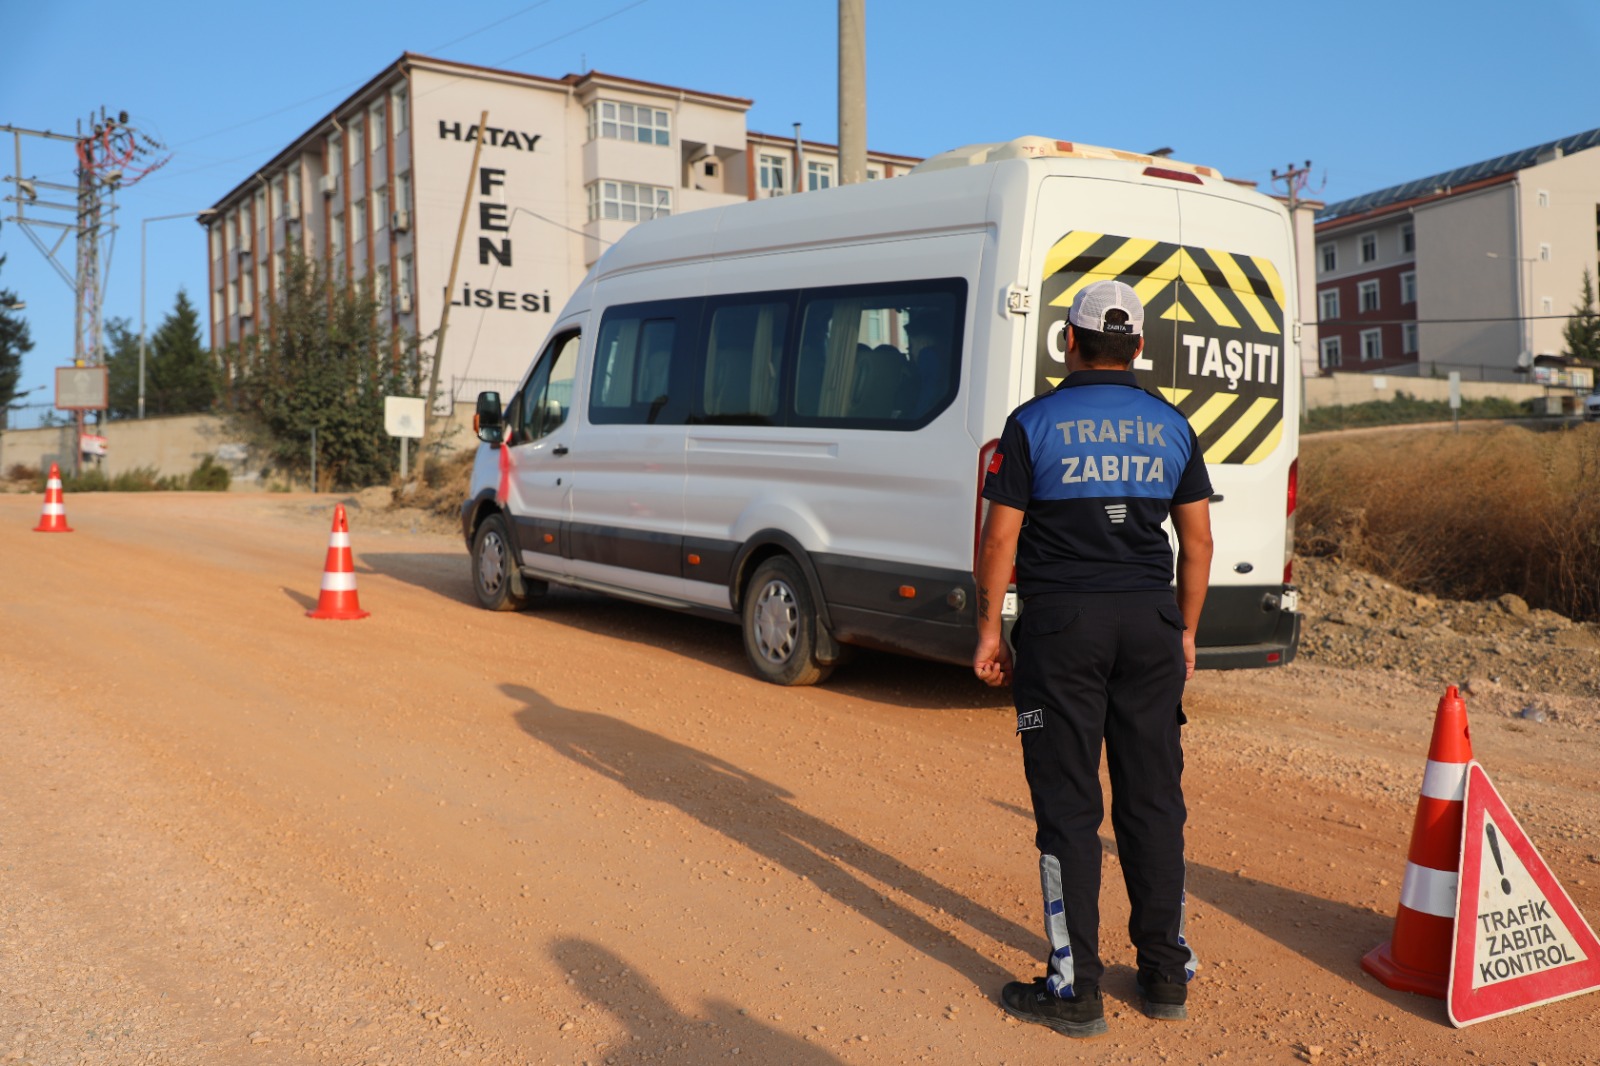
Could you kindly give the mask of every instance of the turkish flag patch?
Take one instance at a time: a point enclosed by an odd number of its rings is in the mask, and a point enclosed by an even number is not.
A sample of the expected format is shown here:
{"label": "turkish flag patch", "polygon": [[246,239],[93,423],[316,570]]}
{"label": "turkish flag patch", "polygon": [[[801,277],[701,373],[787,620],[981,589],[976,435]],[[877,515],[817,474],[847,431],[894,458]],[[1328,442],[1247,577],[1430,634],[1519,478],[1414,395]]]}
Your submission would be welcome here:
{"label": "turkish flag patch", "polygon": [[987,474],[998,474],[1001,469],[1003,461],[1003,455],[997,451],[992,457],[988,465],[987,470]]}

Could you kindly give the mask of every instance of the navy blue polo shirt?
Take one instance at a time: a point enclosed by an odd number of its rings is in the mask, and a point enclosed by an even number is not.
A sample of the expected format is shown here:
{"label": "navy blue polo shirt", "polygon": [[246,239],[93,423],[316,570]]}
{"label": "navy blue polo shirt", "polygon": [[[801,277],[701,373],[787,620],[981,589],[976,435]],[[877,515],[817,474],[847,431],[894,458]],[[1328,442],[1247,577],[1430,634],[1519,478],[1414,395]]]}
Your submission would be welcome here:
{"label": "navy blue polo shirt", "polygon": [[1049,593],[1114,593],[1165,590],[1171,586],[1174,565],[1170,543],[1161,526],[1172,506],[1210,497],[1212,488],[1197,438],[1184,416],[1171,404],[1139,388],[1131,371],[1081,370],[1069,375],[1057,389],[1020,406],[1010,415],[986,475],[983,498],[1026,512],[1016,558],[1018,594],[1024,598]]}

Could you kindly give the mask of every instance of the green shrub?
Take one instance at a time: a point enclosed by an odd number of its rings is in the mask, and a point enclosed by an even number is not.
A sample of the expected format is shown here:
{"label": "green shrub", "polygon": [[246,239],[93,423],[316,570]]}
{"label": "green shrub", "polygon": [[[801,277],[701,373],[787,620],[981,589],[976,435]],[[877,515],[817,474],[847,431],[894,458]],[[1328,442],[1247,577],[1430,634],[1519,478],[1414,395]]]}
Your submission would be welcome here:
{"label": "green shrub", "polygon": [[187,488],[192,491],[207,491],[226,492],[231,484],[231,475],[226,467],[216,463],[214,456],[208,454],[203,457],[200,465],[187,477]]}
{"label": "green shrub", "polygon": [[62,478],[63,492],[90,492],[111,491],[112,483],[98,467],[89,467],[78,475],[63,474]]}
{"label": "green shrub", "polygon": [[144,492],[155,491],[164,487],[160,476],[154,467],[137,467],[118,474],[110,480],[109,487],[111,491],[128,492]]}
{"label": "green shrub", "polygon": [[[1446,400],[1422,400],[1402,390],[1397,390],[1391,399],[1370,401],[1357,404],[1328,406],[1309,409],[1302,420],[1302,431],[1311,432],[1370,426],[1409,424],[1422,422],[1453,421],[1454,416]],[[1499,419],[1527,417],[1535,413],[1533,401],[1518,402],[1498,397],[1463,399],[1459,417],[1464,420]]]}

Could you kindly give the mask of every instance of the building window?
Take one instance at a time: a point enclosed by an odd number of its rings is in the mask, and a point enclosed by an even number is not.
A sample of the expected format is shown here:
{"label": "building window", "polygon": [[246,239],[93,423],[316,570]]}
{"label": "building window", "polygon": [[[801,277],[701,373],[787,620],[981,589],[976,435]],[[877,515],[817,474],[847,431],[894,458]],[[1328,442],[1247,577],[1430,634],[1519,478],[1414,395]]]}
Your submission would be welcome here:
{"label": "building window", "polygon": [[1543,262],[1550,262],[1552,252],[1550,243],[1541,243],[1539,246],[1538,259]]}
{"label": "building window", "polygon": [[383,102],[380,100],[372,105],[369,112],[369,127],[371,131],[371,148],[375,152],[384,145],[385,141],[386,126]]}
{"label": "building window", "polygon": [[1415,253],[1415,233],[1414,224],[1409,222],[1402,225],[1400,230],[1401,242],[1401,251],[1405,254]]}
{"label": "building window", "polygon": [[1537,190],[1537,203],[1539,207],[1546,208],[1550,206],[1550,196],[1548,190]]}
{"label": "building window", "polygon": [[404,211],[409,212],[411,208],[411,178],[408,170],[397,175],[395,185],[395,198],[393,206],[393,211]]}
{"label": "building window", "polygon": [[1419,348],[1418,341],[1419,328],[1417,324],[1413,322],[1403,323],[1402,335],[1403,339],[1403,354],[1412,355],[1416,354]]}
{"label": "building window", "polygon": [[812,160],[807,160],[807,191],[817,191],[829,188],[834,184],[834,166],[830,163]]}
{"label": "building window", "polygon": [[1341,338],[1336,336],[1321,339],[1321,365],[1325,370],[1342,366]]}
{"label": "building window", "polygon": [[414,278],[413,258],[409,256],[404,256],[399,259],[396,283],[396,295],[400,301],[403,314],[405,310],[404,305],[412,294]]}
{"label": "building window", "polygon": [[1319,309],[1320,319],[1324,321],[1338,319],[1340,312],[1340,302],[1338,289],[1330,289],[1319,292]]}
{"label": "building window", "polygon": [[380,229],[390,226],[392,220],[390,214],[387,187],[380,187],[373,190],[373,212],[372,221],[375,229]]}
{"label": "building window", "polygon": [[1362,362],[1382,360],[1382,331],[1378,329],[1363,330],[1360,335],[1361,353]]}
{"label": "building window", "polygon": [[1378,242],[1376,233],[1368,233],[1362,235],[1360,239],[1360,262],[1367,263],[1375,261],[1378,255],[1377,248]]}
{"label": "building window", "polygon": [[348,124],[350,151],[352,164],[361,162],[364,158],[366,150],[365,129],[365,124],[362,116],[357,115],[349,119]]}
{"label": "building window", "polygon": [[364,240],[367,235],[367,205],[363,198],[352,203],[353,219],[352,242],[358,242]]}
{"label": "building window", "polygon": [[374,277],[374,299],[381,304],[387,304],[390,295],[389,276],[389,266],[380,264],[376,269]]}
{"label": "building window", "polygon": [[212,318],[214,322],[220,322],[224,315],[223,304],[223,294],[221,290],[215,290],[212,294]]}
{"label": "building window", "polygon": [[1359,287],[1359,305],[1362,312],[1378,311],[1380,307],[1379,290],[1379,283],[1376,279],[1360,282]]}
{"label": "building window", "polygon": [[603,219],[633,222],[649,220],[671,214],[671,191],[667,188],[612,181],[597,181],[588,186],[588,215],[590,222]]}
{"label": "building window", "polygon": [[403,86],[393,90],[390,95],[390,112],[393,117],[394,131],[397,136],[408,128],[407,92]]}
{"label": "building window", "polygon": [[884,175],[881,168],[870,166],[866,168],[866,177],[869,181],[882,179]]}
{"label": "building window", "polygon": [[329,135],[327,142],[327,176],[337,178],[342,171],[343,138],[340,133],[336,132]]}
{"label": "building window", "polygon": [[[787,190],[787,160],[781,155],[761,154],[758,160],[758,185],[763,194],[769,196],[783,195]],[[1597,217],[1600,217],[1600,209],[1597,209]]]}
{"label": "building window", "polygon": [[223,254],[223,228],[220,226],[212,226],[210,229],[210,239],[211,257],[214,259],[220,258]]}
{"label": "building window", "polygon": [[1413,270],[1400,274],[1401,301],[1403,305],[1416,303],[1416,275]]}
{"label": "building window", "polygon": [[1331,272],[1337,269],[1337,256],[1336,245],[1332,243],[1320,245],[1320,263],[1322,272]]}
{"label": "building window", "polygon": [[609,101],[598,101],[588,106],[588,138],[592,140],[598,138],[615,139],[667,146],[670,142],[670,116],[666,111],[638,105]]}

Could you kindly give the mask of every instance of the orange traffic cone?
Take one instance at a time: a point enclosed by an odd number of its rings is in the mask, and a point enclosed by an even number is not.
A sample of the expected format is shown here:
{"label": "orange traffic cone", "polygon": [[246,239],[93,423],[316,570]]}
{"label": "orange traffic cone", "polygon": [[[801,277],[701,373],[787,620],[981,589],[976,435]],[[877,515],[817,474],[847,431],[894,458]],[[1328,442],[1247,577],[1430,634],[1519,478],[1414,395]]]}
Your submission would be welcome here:
{"label": "orange traffic cone", "polygon": [[1441,998],[1446,994],[1458,890],[1466,773],[1473,756],[1465,707],[1455,686],[1448,687],[1438,706],[1392,937],[1365,955],[1360,965],[1389,988]]}
{"label": "orange traffic cone", "polygon": [[62,484],[58,464],[52,462],[48,476],[44,501],[39,525],[33,529],[38,532],[73,532],[72,528],[67,525],[65,514]]}
{"label": "orange traffic cone", "polygon": [[343,504],[336,504],[318,605],[315,610],[306,612],[308,617],[321,619],[354,620],[368,617],[371,613],[360,608],[346,516]]}

